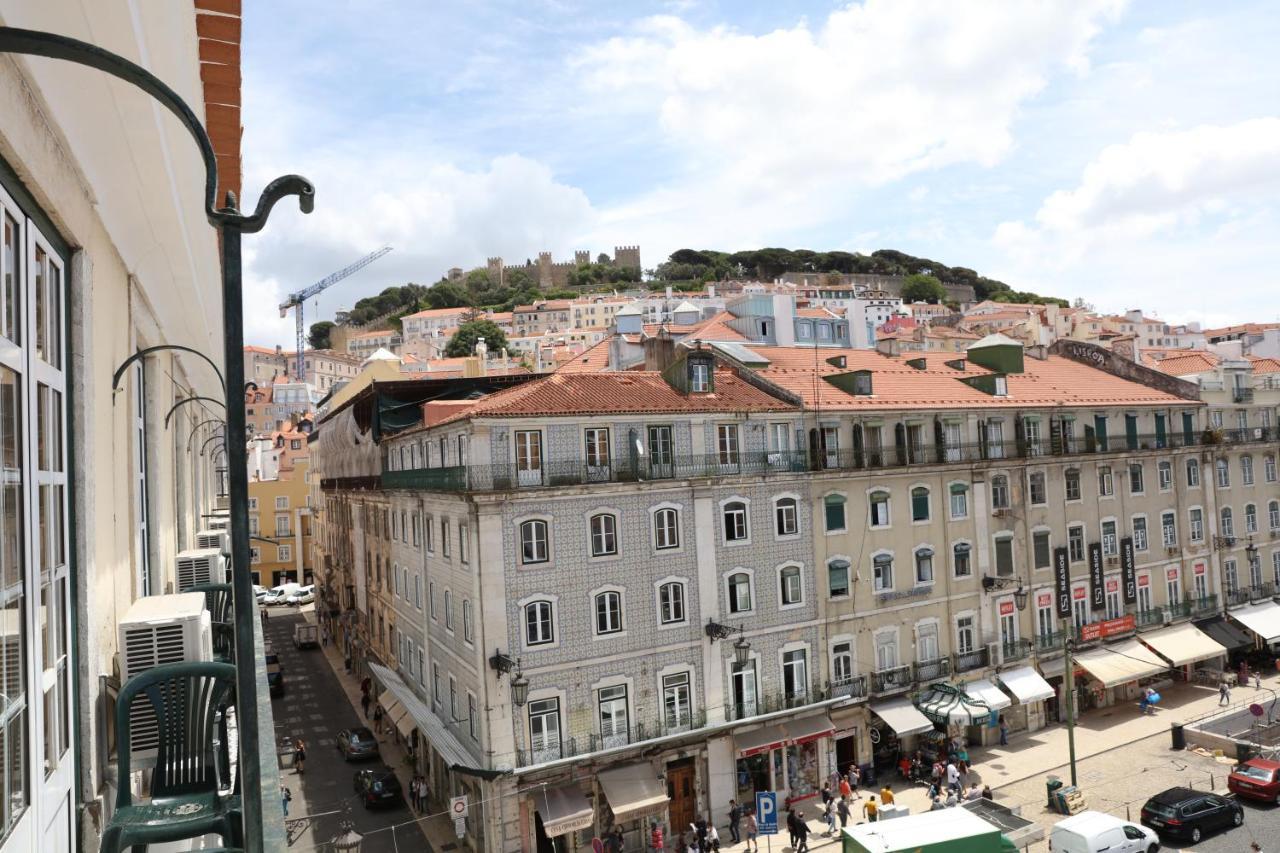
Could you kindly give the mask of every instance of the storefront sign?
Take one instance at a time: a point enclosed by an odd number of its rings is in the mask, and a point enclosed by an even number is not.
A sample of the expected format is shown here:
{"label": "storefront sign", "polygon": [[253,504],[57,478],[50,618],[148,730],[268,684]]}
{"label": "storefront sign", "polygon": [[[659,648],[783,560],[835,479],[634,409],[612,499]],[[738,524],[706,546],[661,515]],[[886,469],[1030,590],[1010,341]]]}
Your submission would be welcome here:
{"label": "storefront sign", "polygon": [[1134,550],[1134,545],[1132,537],[1125,537],[1120,540],[1122,575],[1124,585],[1123,600],[1125,604],[1132,604],[1136,602],[1137,598],[1136,569]]}
{"label": "storefront sign", "polygon": [[1193,569],[1195,575],[1201,575],[1205,574],[1206,568],[1205,564],[1202,562],[1196,562]]}
{"label": "storefront sign", "polygon": [[1053,595],[1049,592],[1042,592],[1037,595],[1037,607],[1042,608],[1051,607],[1053,603]]}
{"label": "storefront sign", "polygon": [[1071,616],[1071,597],[1068,556],[1067,547],[1057,547],[1054,552],[1054,583],[1057,599],[1057,615],[1062,618],[1067,618]]}
{"label": "storefront sign", "polygon": [[1167,579],[1175,581],[1179,579],[1179,569],[1175,567],[1176,568],[1169,568],[1167,571]]}
{"label": "storefront sign", "polygon": [[1014,603],[1011,601],[1004,601],[999,604],[999,614],[1002,616],[1012,615],[1014,611]]}
{"label": "storefront sign", "polygon": [[1083,585],[1072,589],[1072,598],[1075,600],[1085,600],[1087,597],[1087,589]]}
{"label": "storefront sign", "polygon": [[1150,575],[1145,573],[1137,578],[1137,586],[1140,588],[1145,588],[1150,586]]}
{"label": "storefront sign", "polygon": [[1134,615],[1128,615],[1120,618],[1083,625],[1080,629],[1080,638],[1082,642],[1088,642],[1134,631],[1136,627],[1136,621]]}
{"label": "storefront sign", "polygon": [[1114,578],[1107,578],[1106,583],[1106,592],[1110,594],[1119,590],[1119,581]]}
{"label": "storefront sign", "polygon": [[1090,543],[1088,547],[1088,554],[1090,585],[1090,611],[1105,610],[1105,596],[1103,580],[1103,564],[1101,543]]}

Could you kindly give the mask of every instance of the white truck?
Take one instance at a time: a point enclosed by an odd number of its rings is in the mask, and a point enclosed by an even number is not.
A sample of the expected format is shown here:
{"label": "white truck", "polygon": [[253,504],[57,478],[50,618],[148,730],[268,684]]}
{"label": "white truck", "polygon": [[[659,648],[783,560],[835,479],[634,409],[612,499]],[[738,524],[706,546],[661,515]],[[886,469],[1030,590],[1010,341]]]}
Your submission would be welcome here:
{"label": "white truck", "polygon": [[1151,830],[1136,823],[1097,811],[1085,811],[1060,821],[1050,831],[1049,848],[1053,853],[1137,853],[1156,853],[1160,848],[1158,836]]}

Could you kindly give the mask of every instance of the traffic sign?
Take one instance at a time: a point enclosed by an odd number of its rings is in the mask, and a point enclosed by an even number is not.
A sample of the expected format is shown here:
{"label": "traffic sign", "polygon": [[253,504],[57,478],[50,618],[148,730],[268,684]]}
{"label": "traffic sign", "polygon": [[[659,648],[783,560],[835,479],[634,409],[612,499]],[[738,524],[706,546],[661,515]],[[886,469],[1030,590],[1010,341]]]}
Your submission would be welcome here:
{"label": "traffic sign", "polygon": [[461,839],[465,837],[466,833],[466,818],[460,817],[454,820],[455,833],[457,838]]}
{"label": "traffic sign", "polygon": [[756,819],[758,832],[762,835],[772,835],[778,833],[778,822],[776,792],[756,792]]}
{"label": "traffic sign", "polygon": [[455,819],[464,818],[469,816],[468,798],[465,794],[461,796],[453,797],[450,802],[450,814]]}

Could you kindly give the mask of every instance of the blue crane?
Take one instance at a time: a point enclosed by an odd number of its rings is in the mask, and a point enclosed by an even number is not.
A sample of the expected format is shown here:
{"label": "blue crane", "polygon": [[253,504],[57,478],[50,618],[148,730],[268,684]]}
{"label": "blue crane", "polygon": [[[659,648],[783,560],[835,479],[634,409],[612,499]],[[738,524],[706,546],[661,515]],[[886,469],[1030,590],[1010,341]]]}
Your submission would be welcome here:
{"label": "blue crane", "polygon": [[303,356],[305,346],[304,329],[304,307],[305,301],[351,275],[393,250],[391,246],[384,246],[346,267],[329,275],[304,289],[289,295],[286,301],[279,306],[281,318],[286,317],[289,309],[296,308],[296,373],[298,381],[304,381]]}

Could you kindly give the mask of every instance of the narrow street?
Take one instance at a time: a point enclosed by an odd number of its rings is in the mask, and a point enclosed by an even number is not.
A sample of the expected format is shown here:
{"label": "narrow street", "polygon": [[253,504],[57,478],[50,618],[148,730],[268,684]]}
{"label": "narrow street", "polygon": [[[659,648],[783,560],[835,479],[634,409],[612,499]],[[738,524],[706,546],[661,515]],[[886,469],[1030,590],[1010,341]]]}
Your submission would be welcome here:
{"label": "narrow street", "polygon": [[339,834],[342,821],[349,819],[364,836],[363,853],[432,850],[417,826],[409,822],[415,817],[405,803],[392,808],[366,809],[353,791],[353,775],[360,769],[386,767],[385,759],[347,763],[335,747],[335,734],[342,728],[365,724],[358,708],[353,706],[320,649],[296,650],[292,641],[294,626],[304,621],[294,608],[270,608],[263,629],[278,654],[284,672],[284,695],[272,700],[278,739],[302,737],[308,746],[304,774],[298,775],[292,766],[292,752],[281,756],[281,779],[293,796],[289,805],[288,834],[291,851],[323,850]]}

